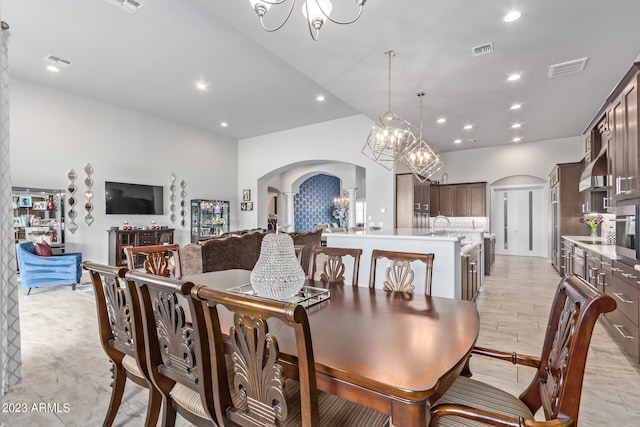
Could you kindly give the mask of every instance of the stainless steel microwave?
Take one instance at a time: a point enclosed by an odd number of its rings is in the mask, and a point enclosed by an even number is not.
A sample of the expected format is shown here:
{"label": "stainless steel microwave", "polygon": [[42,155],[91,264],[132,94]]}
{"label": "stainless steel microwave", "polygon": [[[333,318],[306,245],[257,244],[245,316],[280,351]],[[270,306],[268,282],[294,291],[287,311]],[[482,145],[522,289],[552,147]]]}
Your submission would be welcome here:
{"label": "stainless steel microwave", "polygon": [[637,220],[640,216],[640,205],[631,205],[627,206],[616,206],[616,217],[615,221],[616,227],[616,255],[622,257],[622,261],[626,261],[632,265],[638,262],[639,258],[639,224]]}

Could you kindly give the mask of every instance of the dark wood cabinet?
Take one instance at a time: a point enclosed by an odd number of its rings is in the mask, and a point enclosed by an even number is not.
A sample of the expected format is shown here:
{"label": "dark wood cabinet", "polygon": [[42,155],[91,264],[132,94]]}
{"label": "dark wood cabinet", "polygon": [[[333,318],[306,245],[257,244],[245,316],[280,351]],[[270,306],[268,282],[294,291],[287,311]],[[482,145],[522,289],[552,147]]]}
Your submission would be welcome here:
{"label": "dark wood cabinet", "polygon": [[442,185],[432,185],[430,198],[431,204],[431,215],[435,216],[439,215],[459,217],[472,216],[486,216],[486,182],[480,182],[478,183],[450,184]]}
{"label": "dark wood cabinet", "polygon": [[607,281],[604,287],[604,291],[615,299],[617,306],[616,310],[604,315],[604,323],[620,344],[635,361],[640,363],[640,339],[639,341],[640,330],[639,326],[640,320],[640,313],[639,309],[640,293],[638,282],[638,278],[640,273],[631,267],[614,260],[612,263],[611,274],[607,276]]}
{"label": "dark wood cabinet", "polygon": [[632,199],[640,197],[638,184],[640,163],[638,145],[638,84],[640,63],[636,63],[614,91],[616,97],[612,102],[613,128],[613,136],[615,147],[615,152],[613,159],[614,200],[618,201]]}
{"label": "dark wood cabinet", "polygon": [[474,301],[476,298],[479,290],[480,278],[479,279],[480,271],[479,261],[480,263],[479,249],[472,249],[464,254],[463,252],[461,265],[462,267],[462,282],[461,299],[470,301]]}
{"label": "dark wood cabinet", "polygon": [[495,262],[495,254],[496,238],[494,234],[489,237],[484,237],[484,249],[485,253],[484,262],[484,274],[488,276],[491,275],[492,269]]}
{"label": "dark wood cabinet", "polygon": [[165,244],[173,244],[174,240],[174,229],[164,229],[154,230],[149,229],[145,230],[108,230],[109,236],[109,264],[116,266],[127,266],[126,257],[123,249],[128,246],[145,246]]}

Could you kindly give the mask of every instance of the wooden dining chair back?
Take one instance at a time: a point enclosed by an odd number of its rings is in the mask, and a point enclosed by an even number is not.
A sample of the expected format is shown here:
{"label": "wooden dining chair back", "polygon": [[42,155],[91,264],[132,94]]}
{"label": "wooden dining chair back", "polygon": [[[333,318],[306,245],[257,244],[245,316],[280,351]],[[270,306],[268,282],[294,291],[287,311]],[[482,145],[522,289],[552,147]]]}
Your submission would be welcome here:
{"label": "wooden dining chair back", "polygon": [[383,282],[383,289],[389,291],[397,291],[413,293],[415,287],[414,283],[415,271],[412,267],[412,263],[416,262],[425,264],[425,272],[424,295],[431,295],[431,289],[434,255],[433,253],[418,253],[402,252],[382,250],[372,250],[369,288],[375,288],[376,282],[377,263],[382,260],[386,259],[389,264],[385,271],[385,279]]}
{"label": "wooden dining chair back", "polygon": [[[558,286],[552,306],[541,355],[537,357],[477,347],[471,353],[487,356],[516,364],[537,368],[531,383],[518,398],[501,390],[470,378],[460,376],[433,408],[430,426],[460,426],[484,424],[498,426],[577,426],[584,373],[587,356],[594,325],[601,314],[615,310],[616,303],[611,296],[604,294],[593,288],[579,276],[569,275],[563,278]],[[546,421],[534,421],[534,414],[542,407]]]}
{"label": "wooden dining chair back", "polygon": [[103,348],[112,363],[113,380],[111,397],[106,417],[103,423],[105,427],[112,425],[116,416],[121,403],[127,379],[149,390],[149,396],[146,419],[146,425],[155,425],[159,417],[161,402],[161,397],[152,385],[146,361],[146,352],[142,320],[138,311],[131,309],[138,304],[137,294],[131,294],[126,285],[125,274],[128,268],[103,265],[86,261],[81,266],[89,272],[94,289],[97,311],[97,317],[101,343]]}
{"label": "wooden dining chair back", "polygon": [[202,331],[192,325],[192,304],[190,293],[193,283],[137,271],[129,271],[126,276],[129,286],[137,292],[140,305],[144,336],[147,347],[147,361],[151,381],[162,397],[162,426],[175,426],[176,412],[196,425],[216,426],[213,403],[211,396],[212,386],[206,331]]}
{"label": "wooden dining chair back", "polygon": [[136,270],[140,264],[146,273],[166,277],[173,277],[180,278],[182,275],[180,257],[180,248],[178,244],[173,244],[169,245],[129,246],[125,248],[128,270]]}
{"label": "wooden dining chair back", "polygon": [[294,251],[299,263],[302,265],[304,255],[307,249],[307,245],[294,245]]}
{"label": "wooden dining chair back", "polygon": [[[389,416],[317,390],[316,375],[311,335],[306,311],[301,305],[271,300],[199,286],[192,289],[192,299],[201,301],[202,315],[197,318],[205,320],[214,364],[211,370],[216,376],[214,395],[217,400],[217,416],[221,426],[244,426],[248,427],[267,426],[297,427],[334,426],[388,426]],[[232,366],[229,370],[224,354],[224,338],[218,309],[220,305],[233,314],[233,321],[228,333],[232,356]],[[282,354],[279,350],[279,340],[290,336],[289,327],[295,337],[294,343],[288,346],[297,354]],[[285,365],[288,373],[294,371],[295,380],[285,377]],[[228,378],[228,372],[234,372],[233,378]]]}
{"label": "wooden dining chair back", "polygon": [[358,286],[360,259],[362,253],[362,249],[356,248],[317,247],[311,250],[309,270],[309,278],[314,281],[318,275],[320,281],[327,283],[332,283],[344,284],[345,279],[344,275],[345,271],[345,257],[352,259],[352,270],[351,285]]}

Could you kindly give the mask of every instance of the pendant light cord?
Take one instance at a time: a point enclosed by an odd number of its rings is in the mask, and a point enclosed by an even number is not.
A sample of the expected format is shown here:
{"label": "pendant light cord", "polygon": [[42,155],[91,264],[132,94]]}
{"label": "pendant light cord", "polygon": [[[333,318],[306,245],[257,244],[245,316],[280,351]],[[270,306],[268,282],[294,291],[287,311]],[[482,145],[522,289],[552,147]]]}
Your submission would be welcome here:
{"label": "pendant light cord", "polygon": [[388,89],[389,87],[388,96],[388,111],[391,112],[391,59],[394,55],[395,57],[395,52],[392,50],[388,50],[390,51],[385,52],[385,55],[388,55],[389,60],[388,61]]}
{"label": "pendant light cord", "polygon": [[425,94],[425,92],[418,92],[417,95],[420,99],[420,123],[419,136],[421,140],[422,138],[423,118],[423,98]]}

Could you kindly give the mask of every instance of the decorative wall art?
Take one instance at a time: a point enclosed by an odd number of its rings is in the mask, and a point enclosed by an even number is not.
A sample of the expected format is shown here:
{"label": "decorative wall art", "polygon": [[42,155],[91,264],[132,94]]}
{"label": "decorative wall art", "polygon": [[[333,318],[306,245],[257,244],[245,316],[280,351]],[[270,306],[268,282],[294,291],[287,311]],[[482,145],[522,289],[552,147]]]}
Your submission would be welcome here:
{"label": "decorative wall art", "polygon": [[19,206],[22,207],[32,207],[32,201],[31,196],[20,196],[19,201]]}
{"label": "decorative wall art", "polygon": [[180,214],[181,216],[181,220],[180,224],[183,229],[186,225],[186,198],[187,194],[185,190],[186,188],[186,182],[182,179],[180,183],[181,190],[180,194],[181,198],[181,210]]}
{"label": "decorative wall art", "polygon": [[242,200],[245,201],[250,201],[251,199],[251,193],[250,189],[244,189],[243,192]]}
{"label": "decorative wall art", "polygon": [[91,214],[93,209],[92,200],[93,195],[92,191],[93,181],[91,177],[93,170],[92,166],[88,162],[84,168],[84,170],[87,176],[84,181],[86,186],[85,197],[85,206],[86,214],[84,219],[86,224],[90,226],[94,220]]}
{"label": "decorative wall art", "polygon": [[66,223],[66,230],[71,231],[69,232],[74,233],[77,229],[77,225],[75,223],[76,213],[75,208],[76,200],[74,195],[76,191],[76,187],[74,182],[77,177],[76,172],[71,168],[67,174],[67,176],[70,182],[67,188],[69,195],[67,202],[69,206],[69,210],[67,214],[68,220]]}
{"label": "decorative wall art", "polygon": [[169,190],[169,199],[170,205],[169,203],[170,216],[169,218],[171,223],[174,223],[176,219],[175,211],[176,207],[175,203],[176,199],[175,190],[176,192],[176,184],[175,186],[176,176],[172,172],[169,178],[170,183]]}
{"label": "decorative wall art", "polygon": [[252,211],[253,209],[253,202],[241,202],[241,211]]}

